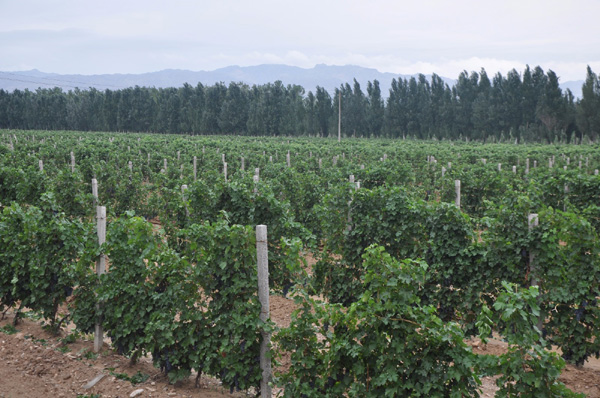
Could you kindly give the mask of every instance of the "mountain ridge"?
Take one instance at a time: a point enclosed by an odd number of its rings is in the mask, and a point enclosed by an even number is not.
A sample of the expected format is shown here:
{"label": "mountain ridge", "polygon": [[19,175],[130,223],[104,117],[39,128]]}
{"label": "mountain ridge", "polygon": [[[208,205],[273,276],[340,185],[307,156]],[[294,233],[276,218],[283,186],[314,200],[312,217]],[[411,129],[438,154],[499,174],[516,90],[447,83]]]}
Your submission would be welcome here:
{"label": "mountain ridge", "polygon": [[[379,80],[383,97],[388,96],[392,78],[405,78],[416,77],[420,74],[405,75],[386,72],[380,72],[376,69],[352,65],[335,65],[317,64],[312,69],[280,64],[263,64],[244,67],[232,65],[210,71],[194,71],[182,69],[172,69],[136,74],[129,73],[97,74],[93,75],[48,73],[37,70],[0,72],[0,88],[11,92],[16,89],[23,90],[27,89],[32,91],[38,88],[48,88],[59,87],[66,91],[77,88],[82,89],[96,88],[100,90],[109,89],[113,90],[139,86],[162,88],[171,87],[180,87],[187,83],[195,87],[198,83],[209,86],[219,82],[226,84],[242,82],[251,86],[272,83],[279,80],[285,85],[294,84],[302,86],[305,90],[315,92],[317,86],[323,87],[331,94],[344,83],[352,85],[355,78],[365,92],[367,81]],[[581,98],[581,87],[584,81],[569,81],[559,84],[563,90],[570,89],[576,98]],[[456,79],[440,76],[450,86],[454,86]],[[431,75],[424,74],[427,78],[431,79]]]}

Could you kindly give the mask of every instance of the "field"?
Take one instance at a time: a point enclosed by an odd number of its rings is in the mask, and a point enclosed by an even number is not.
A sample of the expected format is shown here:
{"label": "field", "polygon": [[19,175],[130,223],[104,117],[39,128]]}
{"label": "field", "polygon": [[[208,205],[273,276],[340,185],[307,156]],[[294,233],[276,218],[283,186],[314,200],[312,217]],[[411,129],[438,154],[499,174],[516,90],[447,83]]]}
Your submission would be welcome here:
{"label": "field", "polygon": [[[496,392],[503,396],[575,396],[556,380],[567,362],[561,379],[573,390],[597,397],[599,338],[600,226],[600,152],[598,146],[493,144],[349,139],[341,143],[327,139],[226,137],[74,132],[0,131],[0,302],[7,315],[1,324],[6,332],[14,319],[35,317],[46,324],[44,331],[86,338],[100,320],[114,353],[104,354],[88,367],[108,373],[106,363],[128,357],[173,394],[196,396],[236,390],[258,393],[261,377],[258,355],[264,331],[273,334],[272,351],[281,364],[276,367],[274,388],[286,396],[441,396],[452,394],[476,397],[482,377],[484,397]],[[255,229],[258,224],[267,225],[272,316],[267,323],[260,321]],[[107,242],[99,247],[96,229],[96,204],[107,207]],[[25,350],[33,343],[21,330],[9,340]],[[101,254],[107,256],[108,272],[97,277],[94,264]],[[194,389],[194,377],[201,369],[203,390]],[[19,325],[36,328],[31,319],[23,319]],[[119,395],[115,389],[104,391],[102,396]],[[97,194],[93,196],[92,179],[97,180]]]}

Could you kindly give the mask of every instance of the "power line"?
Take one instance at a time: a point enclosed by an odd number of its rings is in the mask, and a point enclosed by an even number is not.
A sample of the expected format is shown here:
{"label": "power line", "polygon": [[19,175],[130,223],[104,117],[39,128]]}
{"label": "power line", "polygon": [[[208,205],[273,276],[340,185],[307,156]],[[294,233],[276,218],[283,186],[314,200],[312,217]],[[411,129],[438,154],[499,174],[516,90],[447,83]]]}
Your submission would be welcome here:
{"label": "power line", "polygon": [[[47,77],[39,77],[28,75],[14,73],[8,72],[0,72],[0,77],[1,79],[17,81],[36,84],[41,84],[58,86],[65,87],[75,88],[79,88],[79,86],[75,86],[63,83],[80,84],[85,87],[92,87],[96,88],[101,87],[110,87],[118,89],[121,87],[113,85],[98,83],[93,83],[77,81],[60,79],[53,78]],[[13,79],[6,77],[2,77],[3,74],[29,78],[39,80],[44,80],[60,82],[61,84],[57,85],[56,83],[46,83],[42,81],[36,81]]]}
{"label": "power line", "polygon": [[[77,84],[82,84],[86,85],[91,84],[85,82],[69,80],[53,78],[49,77],[40,77],[28,75],[9,72],[0,72],[1,73],[13,75],[21,77],[30,77],[28,78],[47,80],[63,82]],[[92,83],[92,85],[97,85],[109,87],[120,88],[117,86],[107,84],[93,83]]]}
{"label": "power line", "polygon": [[58,87],[56,86],[62,87],[79,88],[77,87],[68,85],[51,83],[39,82],[17,79],[6,77],[0,75],[0,79],[14,81],[27,83],[40,84]]}

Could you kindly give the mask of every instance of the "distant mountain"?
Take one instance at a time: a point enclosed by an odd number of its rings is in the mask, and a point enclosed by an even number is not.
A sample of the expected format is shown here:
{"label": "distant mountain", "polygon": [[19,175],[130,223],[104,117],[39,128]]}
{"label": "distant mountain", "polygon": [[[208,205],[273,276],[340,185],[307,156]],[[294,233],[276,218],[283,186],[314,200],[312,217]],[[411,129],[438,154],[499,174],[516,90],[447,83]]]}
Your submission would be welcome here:
{"label": "distant mountain", "polygon": [[[227,84],[231,82],[242,82],[250,85],[272,83],[278,80],[282,81],[284,85],[295,84],[304,87],[306,91],[315,91],[317,86],[325,88],[328,92],[333,93],[334,89],[345,83],[352,85],[355,78],[365,93],[368,81],[378,80],[384,96],[388,93],[393,78],[408,78],[412,76],[389,73],[382,73],[374,69],[355,66],[330,66],[321,64],[309,69],[284,65],[266,65],[246,67],[231,66],[211,71],[193,71],[169,69],[156,72],[137,74],[70,75],[63,75],[51,73],[46,73],[36,70],[17,72],[0,72],[0,88],[8,91],[30,89],[60,87],[66,91],[77,88],[86,89],[92,87],[100,90],[109,89],[119,89],[136,86],[142,86],[162,88],[167,87],[181,87],[185,82],[193,86],[198,84],[211,85],[221,81]],[[447,78],[443,78],[449,85],[453,85],[455,80]]]}
{"label": "distant mountain", "polygon": [[[409,78],[416,75],[405,75],[379,72],[375,69],[349,65],[343,66],[333,66],[321,64],[309,69],[284,65],[267,64],[247,67],[231,66],[211,71],[196,71],[169,69],[156,72],[137,74],[65,75],[43,72],[36,70],[13,72],[0,72],[0,88],[8,91],[30,89],[60,87],[66,91],[77,88],[84,89],[95,88],[99,90],[109,89],[113,90],[137,86],[142,86],[162,88],[167,87],[181,87],[185,82],[193,86],[198,84],[211,85],[220,82],[227,84],[231,82],[242,82],[250,85],[272,83],[280,79],[284,85],[295,84],[304,87],[306,91],[315,91],[317,86],[323,87],[331,94],[341,85],[347,83],[351,85],[356,78],[365,94],[367,81],[379,80],[383,96],[387,97],[393,78]],[[582,81],[572,81],[561,84],[562,89],[569,87],[576,97],[580,97]],[[454,85],[455,79],[441,77],[449,86]]]}
{"label": "distant mountain", "polygon": [[585,82],[584,80],[579,80],[575,81],[569,81],[562,83],[560,83],[560,86],[564,93],[565,90],[569,88],[576,99],[582,97],[582,87]]}

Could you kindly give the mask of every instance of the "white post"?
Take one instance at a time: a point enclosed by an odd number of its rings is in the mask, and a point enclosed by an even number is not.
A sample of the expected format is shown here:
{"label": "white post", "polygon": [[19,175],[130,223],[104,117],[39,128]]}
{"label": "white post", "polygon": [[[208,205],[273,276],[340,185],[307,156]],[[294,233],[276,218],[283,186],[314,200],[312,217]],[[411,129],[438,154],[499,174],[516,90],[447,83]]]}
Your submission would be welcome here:
{"label": "white post", "polygon": [[[534,261],[535,257],[530,250],[529,256],[529,260],[530,272],[532,276],[531,281],[531,286],[537,286],[538,282],[536,273],[536,269]],[[534,213],[528,215],[528,226],[530,231],[539,225],[539,221],[538,214]]]}
{"label": "white post", "polygon": [[194,181],[197,181],[197,156],[194,156],[193,159],[193,169]]}
{"label": "white post", "polygon": [[75,168],[75,159],[74,154],[71,150],[70,154],[71,160],[71,171],[74,172]]}
{"label": "white post", "polygon": [[534,160],[534,164],[533,167],[536,168],[537,168],[537,160]]}
{"label": "white post", "polygon": [[[535,261],[535,256],[530,249],[529,256],[529,271],[531,275],[531,281],[530,286],[539,286],[539,283]],[[533,213],[528,215],[528,222],[529,232],[539,225],[539,221],[538,214]],[[543,326],[543,320],[540,315],[537,325],[538,330],[541,331]],[[538,304],[539,302],[539,296],[538,298]]]}
{"label": "white post", "polygon": [[442,166],[442,178],[445,176],[446,168]]}
{"label": "white post", "polygon": [[180,151],[177,151],[177,159],[179,162],[180,158]]}
{"label": "white post", "polygon": [[498,171],[501,171],[501,165],[502,167],[501,163],[498,163]]}
{"label": "white post", "polygon": [[132,161],[130,161],[129,160],[128,165],[130,172],[134,171],[133,170],[133,168]]}
{"label": "white post", "polygon": [[530,161],[528,157],[526,160],[526,165],[525,174],[529,174]]}
{"label": "white post", "polygon": [[42,171],[44,170],[43,162],[44,161],[40,159],[39,162],[39,170]]}
{"label": "white post", "polygon": [[241,170],[244,171],[245,171],[245,161],[244,157],[241,157]]}
{"label": "white post", "polygon": [[148,153],[147,156],[147,164],[149,167],[150,163],[150,153]]}
{"label": "white post", "polygon": [[259,177],[258,175],[254,175],[253,177],[254,185],[255,183],[254,187],[254,191],[253,191],[256,195],[257,191],[257,185],[259,181]]}
{"label": "white post", "polygon": [[93,178],[92,181],[92,193],[94,200],[94,204],[97,205],[98,205],[99,200],[98,199],[98,184],[97,179]]}
{"label": "white post", "polygon": [[513,165],[512,168],[513,173],[516,174],[517,172],[517,167]]}
{"label": "white post", "polygon": [[455,199],[455,203],[458,208],[460,208],[461,204],[461,181],[459,180],[455,180],[455,195],[456,193]]}
{"label": "white post", "polygon": [[186,215],[189,219],[189,210],[187,205],[187,201],[186,192],[188,188],[188,185],[185,184],[181,186],[182,195],[182,199],[184,203],[185,207]]}
{"label": "white post", "polygon": [[483,158],[482,161],[485,166],[487,162],[487,159]]}
{"label": "white post", "polygon": [[227,182],[227,164],[225,161],[223,164],[223,171],[225,182]]}
{"label": "white post", "polygon": [[286,157],[286,162],[288,169],[291,166],[290,153],[288,150]]}
{"label": "white post", "polygon": [[165,159],[167,158],[163,159],[163,163],[164,165],[163,170],[164,168],[165,173],[167,173],[167,159]]}
{"label": "white post", "polygon": [[599,174],[599,170],[597,169],[595,169],[594,174],[594,175],[598,175]]}
{"label": "white post", "polygon": [[[97,206],[97,232],[99,247],[106,242],[106,206]],[[103,343],[103,328],[98,318],[95,325],[94,344],[94,350],[97,354],[101,350]],[[96,263],[96,272],[98,277],[106,272],[106,259],[105,254],[101,253]],[[100,303],[96,302],[96,308],[99,309]]]}
{"label": "white post", "polygon": [[322,167],[322,160],[320,157],[318,161],[319,169],[323,168]]}
{"label": "white post", "polygon": [[[259,316],[260,322],[266,322],[269,318],[269,277],[268,262],[267,229],[267,225],[257,225],[256,230],[256,234],[258,278],[258,295],[261,306],[261,311]],[[262,373],[261,388],[261,398],[271,398],[272,394],[270,383],[272,379],[272,375],[271,362],[269,353],[271,336],[267,331],[261,330],[262,339],[260,349],[260,365]]]}

